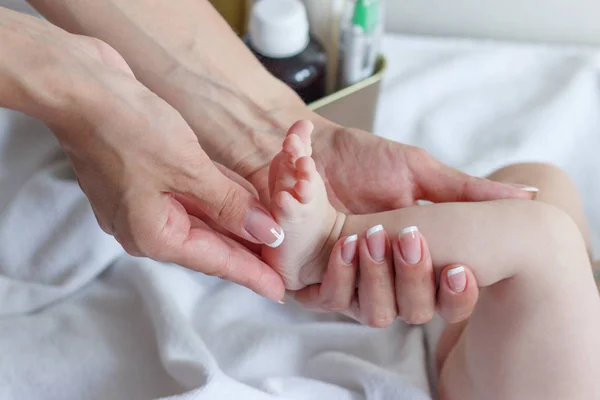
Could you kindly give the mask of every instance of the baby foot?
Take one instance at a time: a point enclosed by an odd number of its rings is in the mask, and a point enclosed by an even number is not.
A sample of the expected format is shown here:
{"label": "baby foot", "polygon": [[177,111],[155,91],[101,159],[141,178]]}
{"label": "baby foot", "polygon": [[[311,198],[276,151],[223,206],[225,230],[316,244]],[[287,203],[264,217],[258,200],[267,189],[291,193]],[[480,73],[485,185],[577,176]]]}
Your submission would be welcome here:
{"label": "baby foot", "polygon": [[282,150],[271,162],[270,167],[269,185],[271,194],[271,213],[285,233],[285,238],[279,247],[274,248],[263,245],[262,254],[264,261],[277,271],[282,277],[287,289],[298,290],[310,284],[320,282],[321,276],[329,255],[329,244],[337,213],[328,200],[325,186],[312,158],[311,135],[313,127],[309,121],[299,121],[290,128],[283,143]]}

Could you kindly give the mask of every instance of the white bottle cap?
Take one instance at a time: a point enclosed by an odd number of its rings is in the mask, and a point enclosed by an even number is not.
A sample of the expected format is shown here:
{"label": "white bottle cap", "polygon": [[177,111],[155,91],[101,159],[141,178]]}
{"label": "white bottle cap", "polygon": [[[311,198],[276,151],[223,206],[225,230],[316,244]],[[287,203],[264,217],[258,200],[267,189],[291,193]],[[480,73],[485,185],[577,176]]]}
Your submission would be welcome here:
{"label": "white bottle cap", "polygon": [[305,5],[299,0],[259,0],[253,5],[249,26],[249,39],[252,46],[258,53],[271,58],[285,58],[299,54],[306,48],[309,42],[309,25]]}

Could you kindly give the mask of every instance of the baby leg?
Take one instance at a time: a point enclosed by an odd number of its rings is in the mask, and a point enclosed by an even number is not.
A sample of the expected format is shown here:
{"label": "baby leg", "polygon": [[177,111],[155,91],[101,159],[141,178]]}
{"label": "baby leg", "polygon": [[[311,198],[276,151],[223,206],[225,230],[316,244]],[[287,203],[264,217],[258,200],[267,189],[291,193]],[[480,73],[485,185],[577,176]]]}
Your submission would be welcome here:
{"label": "baby leg", "polygon": [[[344,235],[363,230],[377,222],[383,222],[391,235],[407,226],[415,224],[427,239],[435,268],[461,261],[471,267],[480,286],[484,287],[477,307],[457,342],[452,348],[442,368],[440,378],[440,392],[443,399],[581,399],[600,398],[599,383],[600,366],[596,356],[600,350],[600,300],[595,289],[585,245],[578,226],[568,214],[574,215],[571,209],[566,213],[554,206],[535,201],[504,200],[495,202],[442,204],[404,209],[375,215],[348,217],[343,230]],[[522,181],[540,188],[539,199],[545,199],[543,191],[551,188],[542,182]]]}
{"label": "baby leg", "polygon": [[[518,182],[535,190],[539,190],[536,200],[551,204],[559,208],[568,214],[576,224],[582,235],[591,258],[591,253],[588,229],[581,200],[575,185],[565,172],[554,166],[548,164],[534,163],[522,163],[507,166],[496,171],[486,178],[500,182],[514,183]],[[438,369],[445,360],[450,350],[456,343],[467,321],[447,326],[441,338],[436,351]]]}
{"label": "baby leg", "polygon": [[[565,331],[564,326],[555,331],[552,324],[571,324],[569,308],[565,308],[566,314],[560,316],[550,307],[558,293],[550,293],[548,297],[540,296],[539,301],[546,305],[529,317],[523,308],[531,308],[532,304],[523,304],[525,297],[523,291],[535,291],[535,277],[529,288],[505,281],[484,289],[476,311],[470,320],[447,328],[440,341],[437,351],[441,367],[440,382],[441,399],[493,398],[541,398],[562,398],[577,399],[594,398],[598,395],[594,377],[597,366],[581,353],[581,362],[576,362],[575,353],[569,357],[576,363],[575,371],[583,371],[579,374],[568,370],[569,360],[561,358],[560,351],[554,352],[553,347],[561,347],[568,351],[570,343],[579,339],[577,334],[570,337],[559,333]],[[536,199],[559,207],[573,219],[589,250],[588,232],[582,205],[575,186],[565,173],[552,166],[541,164],[519,164],[504,168],[491,175],[490,179],[506,182],[519,182],[537,187],[540,191]],[[573,252],[573,262],[578,257],[583,258],[582,250],[564,247],[565,254]],[[521,323],[524,331],[531,329],[529,333],[515,335],[515,331]],[[559,303],[569,304],[568,299],[557,299]],[[594,318],[590,318],[590,325],[598,324]],[[535,326],[539,329],[540,337],[536,338]],[[593,352],[599,350],[591,347],[588,351]],[[568,376],[560,372],[567,370]],[[583,322],[586,316],[581,316]]]}

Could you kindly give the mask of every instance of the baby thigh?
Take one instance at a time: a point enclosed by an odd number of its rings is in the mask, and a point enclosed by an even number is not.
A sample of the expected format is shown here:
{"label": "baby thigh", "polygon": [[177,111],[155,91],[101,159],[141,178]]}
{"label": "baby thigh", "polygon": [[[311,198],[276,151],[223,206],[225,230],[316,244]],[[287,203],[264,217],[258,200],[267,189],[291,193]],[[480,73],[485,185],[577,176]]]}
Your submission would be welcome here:
{"label": "baby thigh", "polygon": [[528,257],[526,266],[516,265],[517,274],[482,289],[477,307],[441,368],[439,386],[441,399],[575,399],[600,398],[600,367],[597,356],[600,351],[600,302],[592,277],[586,250],[578,228],[571,220],[558,211],[555,224],[544,224],[555,231],[546,236],[552,238],[544,249],[531,249],[545,254],[538,259]]}

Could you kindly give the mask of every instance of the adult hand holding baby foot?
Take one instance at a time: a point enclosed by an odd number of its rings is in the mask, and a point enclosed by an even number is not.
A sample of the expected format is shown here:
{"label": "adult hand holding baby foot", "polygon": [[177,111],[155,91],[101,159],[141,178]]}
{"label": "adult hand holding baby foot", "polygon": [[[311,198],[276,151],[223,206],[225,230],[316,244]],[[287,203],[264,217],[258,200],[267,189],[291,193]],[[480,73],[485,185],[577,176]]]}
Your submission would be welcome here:
{"label": "adult hand holding baby foot", "polygon": [[[270,167],[270,182],[271,212],[286,233],[286,240],[277,248],[263,246],[262,258],[281,275],[288,289],[298,291],[295,297],[306,305],[319,306],[331,310],[342,311],[363,323],[376,327],[386,327],[399,316],[411,324],[422,324],[432,319],[439,299],[440,313],[450,322],[455,322],[471,314],[477,299],[477,286],[472,274],[462,266],[449,266],[442,274],[440,289],[437,294],[432,260],[426,243],[416,226],[410,226],[401,230],[400,234],[390,241],[382,225],[376,225],[360,235],[350,235],[339,239],[342,231],[356,227],[357,218],[337,212],[328,200],[325,185],[311,157],[312,150],[311,137],[313,126],[309,121],[298,121],[289,129],[281,151],[273,160]],[[385,218],[382,213],[366,219]],[[329,258],[329,267],[324,268]]]}
{"label": "adult hand holding baby foot", "polygon": [[439,286],[436,285],[436,277],[426,240],[415,226],[406,227],[395,237],[389,238],[382,226],[378,225],[361,234],[343,237],[334,245],[322,283],[309,286],[293,294],[294,298],[308,308],[340,312],[364,324],[374,327],[387,327],[399,317],[409,324],[422,324],[430,321],[436,312],[448,323],[456,323],[468,318],[475,308],[479,292],[476,280],[470,269],[464,265],[450,264],[439,271]]}

